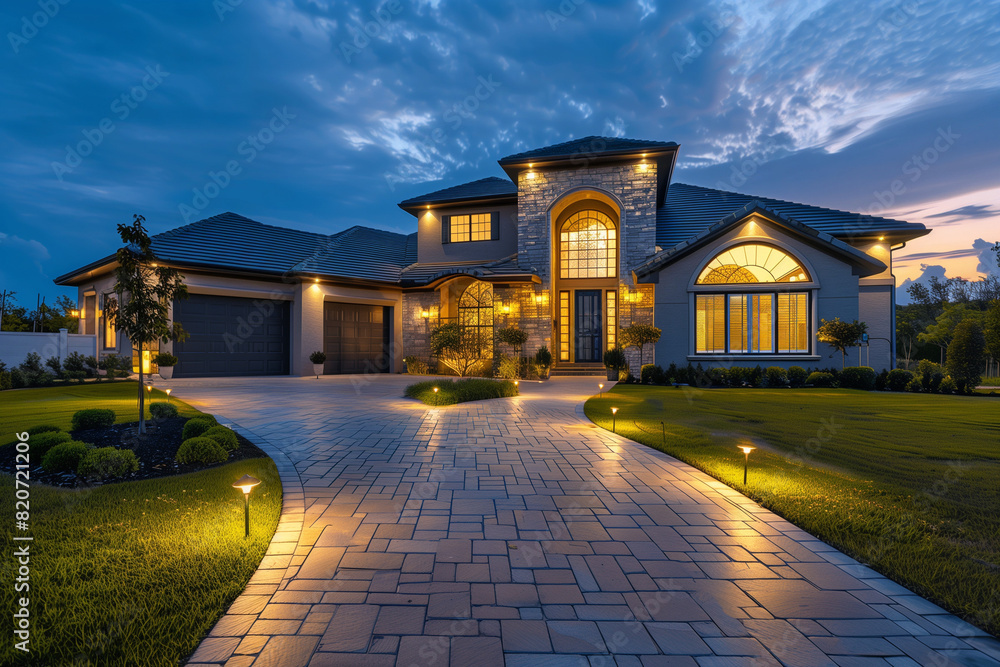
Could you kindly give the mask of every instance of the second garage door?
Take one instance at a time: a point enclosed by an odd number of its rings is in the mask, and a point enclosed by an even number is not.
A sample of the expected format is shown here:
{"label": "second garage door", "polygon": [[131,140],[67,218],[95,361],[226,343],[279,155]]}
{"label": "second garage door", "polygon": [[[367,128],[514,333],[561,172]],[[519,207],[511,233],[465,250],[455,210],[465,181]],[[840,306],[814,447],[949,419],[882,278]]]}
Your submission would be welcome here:
{"label": "second garage door", "polygon": [[174,373],[174,377],[206,377],[231,376],[288,375],[290,353],[289,302],[220,296],[192,294],[188,299],[175,301],[174,317],[191,336],[184,343],[175,343],[174,348],[178,361]]}
{"label": "second garage door", "polygon": [[328,374],[381,373],[390,371],[390,341],[391,307],[328,302],[324,306],[324,342],[327,359],[324,371]]}

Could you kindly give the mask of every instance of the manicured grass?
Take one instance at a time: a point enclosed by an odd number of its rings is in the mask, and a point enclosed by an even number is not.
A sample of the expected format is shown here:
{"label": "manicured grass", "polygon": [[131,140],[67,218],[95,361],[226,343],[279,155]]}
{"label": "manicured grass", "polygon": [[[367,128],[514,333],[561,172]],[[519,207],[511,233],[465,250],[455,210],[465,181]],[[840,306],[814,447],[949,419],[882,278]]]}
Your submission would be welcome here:
{"label": "manicured grass", "polygon": [[[189,474],[75,490],[30,484],[29,530],[16,535],[30,535],[30,591],[14,592],[14,557],[5,559],[8,584],[0,594],[2,608],[13,613],[15,596],[31,599],[31,654],[22,654],[9,638],[0,652],[0,664],[37,665],[87,664],[120,666],[181,664],[246,585],[264,555],[277,524],[281,507],[281,483],[273,461],[259,457]],[[4,392],[0,401],[0,420],[6,441],[11,433],[48,422],[69,429],[72,412],[85,408],[114,408],[120,422],[134,420],[136,383],[101,384]],[[3,473],[0,477],[0,509],[9,519],[3,531],[8,545],[23,545],[14,541],[15,483],[12,477]],[[244,539],[243,494],[230,485],[246,473],[263,481],[251,495],[251,537]],[[174,398],[181,415],[191,416],[199,412]],[[6,455],[13,456],[12,447],[5,447]]]}
{"label": "manicured grass", "polygon": [[[87,491],[31,486],[30,546],[30,590],[26,595],[31,601],[31,661],[14,661],[21,652],[13,649],[10,637],[5,643],[0,664],[177,665],[187,658],[227,607],[240,594],[263,557],[277,524],[281,505],[281,486],[275,465],[269,458],[248,460],[185,475],[106,486]],[[263,480],[251,496],[252,537],[244,539],[243,494],[230,485],[246,473]],[[1,475],[0,480],[4,516],[13,517],[14,483],[10,475]],[[4,568],[10,575],[1,595],[4,610],[14,610],[13,570]],[[13,546],[11,527],[13,521],[7,521],[6,543]]]}
{"label": "manicured grass", "polygon": [[[6,391],[0,393],[0,443],[7,444],[16,440],[13,434],[41,424],[53,424],[67,431],[71,429],[72,415],[79,410],[96,407],[115,410],[117,423],[138,421],[137,383],[128,381],[90,383]],[[189,417],[200,414],[198,410],[172,397],[169,401],[178,408],[180,416]],[[165,401],[169,398],[160,390],[155,388],[146,398],[146,417],[150,418],[148,407],[151,402]]]}
{"label": "manicured grass", "polygon": [[[661,388],[619,385],[603,397],[589,399],[585,413],[600,426],[611,429],[611,406],[618,406],[617,433],[669,453],[741,491],[807,531],[994,634],[1000,634],[1000,504],[1000,402],[992,398],[819,389],[798,390]],[[736,444],[754,444],[747,486],[742,485],[744,456]],[[660,420],[664,421],[666,444],[662,441]]]}
{"label": "manicured grass", "polygon": [[[505,380],[495,380],[479,378],[468,378],[454,381],[450,380],[434,380],[417,383],[407,386],[404,393],[405,397],[418,399],[428,405],[448,405],[470,401],[518,396],[520,391],[513,381]],[[438,392],[434,392],[434,387],[438,387]]]}

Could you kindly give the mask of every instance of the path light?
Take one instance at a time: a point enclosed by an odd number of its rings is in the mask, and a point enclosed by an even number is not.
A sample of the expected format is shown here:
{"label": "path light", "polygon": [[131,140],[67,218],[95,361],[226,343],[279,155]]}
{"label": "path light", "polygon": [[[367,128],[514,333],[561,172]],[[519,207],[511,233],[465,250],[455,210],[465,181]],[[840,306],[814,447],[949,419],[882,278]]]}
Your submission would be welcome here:
{"label": "path light", "polygon": [[519,380],[514,380],[514,382],[513,383],[516,388],[519,386]]}
{"label": "path light", "polygon": [[616,433],[616,414],[618,410],[618,408],[616,407],[612,407],[611,410],[613,418],[613,433]]}
{"label": "path light", "polygon": [[260,480],[246,474],[231,486],[241,489],[244,495],[245,503],[245,537],[249,536],[250,525],[249,510],[249,497],[253,488],[261,483]]}
{"label": "path light", "polygon": [[748,484],[747,483],[747,478],[748,460],[750,452],[756,448],[748,445],[740,445],[739,447],[745,455],[744,480],[744,485]]}
{"label": "path light", "polygon": [[603,397],[603,393],[604,383],[599,383],[600,396],[601,398]]}
{"label": "path light", "polygon": [[433,387],[433,391],[436,395],[438,393],[439,389],[440,388],[436,387],[437,386]]}
{"label": "path light", "polygon": [[172,389],[168,388],[164,390],[167,395],[168,399],[168,404],[170,404],[170,396]]}

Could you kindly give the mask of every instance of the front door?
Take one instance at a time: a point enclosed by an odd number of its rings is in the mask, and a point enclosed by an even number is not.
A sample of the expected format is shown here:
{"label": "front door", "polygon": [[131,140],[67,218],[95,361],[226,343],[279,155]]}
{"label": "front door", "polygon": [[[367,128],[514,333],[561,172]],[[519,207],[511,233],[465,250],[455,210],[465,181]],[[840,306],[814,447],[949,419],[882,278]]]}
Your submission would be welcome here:
{"label": "front door", "polygon": [[601,362],[602,321],[601,298],[602,292],[598,290],[575,291],[575,362]]}

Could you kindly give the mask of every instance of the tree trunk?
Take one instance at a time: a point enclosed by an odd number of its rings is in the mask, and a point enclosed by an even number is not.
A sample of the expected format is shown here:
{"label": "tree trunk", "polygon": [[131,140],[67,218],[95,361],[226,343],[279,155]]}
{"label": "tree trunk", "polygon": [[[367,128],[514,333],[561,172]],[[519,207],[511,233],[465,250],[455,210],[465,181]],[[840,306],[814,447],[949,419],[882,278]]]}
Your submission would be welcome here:
{"label": "tree trunk", "polygon": [[142,435],[146,432],[144,416],[144,408],[145,388],[143,378],[143,370],[141,353],[140,351],[139,369],[139,381],[138,385],[139,397],[139,409],[138,430],[138,434]]}
{"label": "tree trunk", "polygon": [[846,366],[846,348],[841,350],[842,352],[842,371]]}

